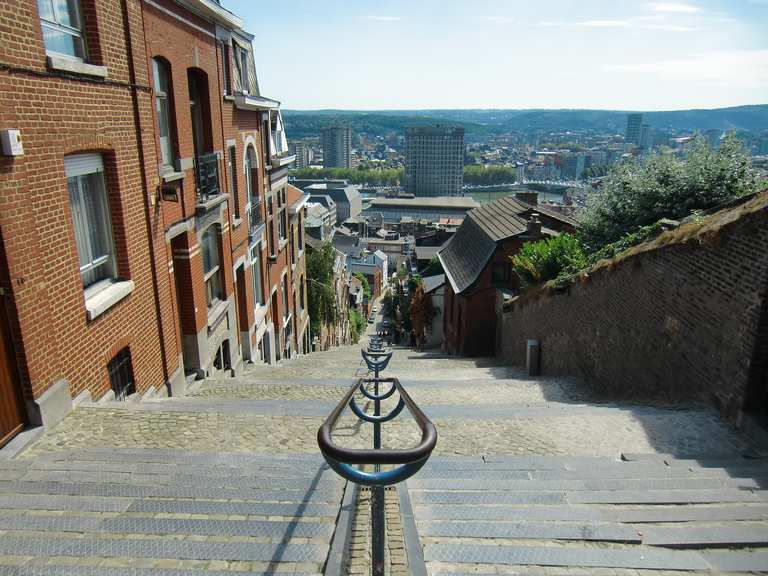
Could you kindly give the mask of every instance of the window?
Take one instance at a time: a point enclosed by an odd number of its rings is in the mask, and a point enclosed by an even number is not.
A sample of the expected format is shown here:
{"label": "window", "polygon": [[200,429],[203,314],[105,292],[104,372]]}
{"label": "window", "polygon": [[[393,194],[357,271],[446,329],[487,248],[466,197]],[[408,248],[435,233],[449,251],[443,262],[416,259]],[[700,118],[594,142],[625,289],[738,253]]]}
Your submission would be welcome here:
{"label": "window", "polygon": [[38,0],[38,5],[45,47],[47,51],[65,55],[80,59],[85,59],[85,49],[82,31],[82,24],[78,0]]}
{"label": "window", "polygon": [[289,296],[288,291],[287,276],[284,276],[282,282],[283,313],[283,318],[286,319],[289,317]]}
{"label": "window", "polygon": [[275,253],[274,232],[274,221],[270,219],[268,227],[268,238],[267,236],[268,244],[268,250],[270,255],[274,257],[276,252]]}
{"label": "window", "polygon": [[290,240],[290,246],[291,262],[294,267],[296,263],[295,240],[294,229],[292,225],[290,228],[289,242]]}
{"label": "window", "polygon": [[228,149],[228,154],[230,170],[231,190],[233,209],[233,215],[235,219],[240,219],[240,203],[239,199],[237,178],[238,174],[237,170],[236,151],[236,146],[230,146]]}
{"label": "window", "polygon": [[260,203],[260,195],[258,187],[258,179],[257,174],[258,166],[258,162],[255,151],[253,146],[248,146],[246,157],[245,172],[246,190],[250,197],[251,204],[254,205]]}
{"label": "window", "polygon": [[251,252],[251,265],[253,284],[254,301],[257,307],[263,305],[264,305],[264,297],[262,289],[261,276],[261,260],[260,255],[261,249],[261,245],[259,244],[253,248]]}
{"label": "window", "polygon": [[304,250],[304,239],[303,235],[304,231],[304,226],[303,217],[301,212],[298,217],[298,241],[299,251]]}
{"label": "window", "polygon": [[95,285],[100,281],[113,278],[116,274],[113,239],[104,175],[103,161],[100,153],[69,156],[64,159],[68,191],[78,253],[80,270],[83,286],[87,288]]}
{"label": "window", "polygon": [[230,52],[230,46],[225,42],[222,46],[222,54],[224,90],[224,95],[231,94],[232,90],[231,85],[231,75]]}
{"label": "window", "polygon": [[202,250],[204,279],[206,287],[207,303],[209,310],[222,300],[222,287],[220,263],[219,236],[217,226],[211,226],[205,232],[202,237]]}
{"label": "window", "polygon": [[286,231],[287,228],[286,223],[286,210],[282,209],[278,214],[279,226],[279,237],[280,241],[285,241],[287,232]]}
{"label": "window", "polygon": [[174,145],[173,130],[170,99],[171,92],[170,75],[170,69],[168,63],[163,60],[158,58],[153,58],[153,66],[155,101],[162,165],[172,167],[174,166]]}
{"label": "window", "polygon": [[509,284],[511,277],[511,265],[508,263],[496,263],[492,265],[492,282],[494,285]]}
{"label": "window", "polygon": [[239,82],[241,91],[244,94],[249,94],[248,61],[248,52],[237,44],[233,51],[235,66],[236,77]]}
{"label": "window", "polygon": [[302,277],[300,283],[300,302],[299,300],[300,307],[302,312],[304,312],[306,304],[305,303],[305,281],[304,277]]}
{"label": "window", "polygon": [[111,387],[114,392],[116,400],[123,401],[136,391],[135,387],[130,350],[126,347],[121,350],[112,358],[108,364],[108,370],[110,383]]}

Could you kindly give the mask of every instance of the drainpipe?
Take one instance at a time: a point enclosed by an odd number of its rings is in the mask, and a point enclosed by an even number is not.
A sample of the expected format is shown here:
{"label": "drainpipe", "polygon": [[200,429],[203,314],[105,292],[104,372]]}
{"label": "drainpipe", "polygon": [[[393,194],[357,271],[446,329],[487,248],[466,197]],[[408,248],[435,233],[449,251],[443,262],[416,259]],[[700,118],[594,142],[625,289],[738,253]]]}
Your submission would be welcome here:
{"label": "drainpipe", "polygon": [[[147,236],[150,255],[150,264],[153,286],[153,294],[156,316],[156,321],[161,350],[161,358],[164,380],[166,386],[170,392],[168,363],[166,356],[165,338],[161,318],[161,308],[159,296],[159,288],[152,228],[152,214],[149,198],[147,194],[148,188],[148,180],[146,172],[144,149],[140,118],[140,109],[137,91],[137,80],[134,59],[134,52],[130,33],[128,0],[122,0],[122,12],[124,37],[128,59],[128,66],[130,82],[132,86],[131,90],[137,146],[141,166],[140,171],[142,186],[144,191],[142,195],[147,229]],[[143,8],[140,7],[142,20],[142,27],[144,30]]]}

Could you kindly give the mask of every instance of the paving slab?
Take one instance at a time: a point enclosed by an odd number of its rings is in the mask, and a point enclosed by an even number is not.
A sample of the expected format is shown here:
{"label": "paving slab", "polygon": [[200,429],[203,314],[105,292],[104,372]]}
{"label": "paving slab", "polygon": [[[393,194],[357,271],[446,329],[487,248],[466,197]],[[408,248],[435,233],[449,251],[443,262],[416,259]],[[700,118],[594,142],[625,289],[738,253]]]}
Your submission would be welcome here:
{"label": "paving slab", "polygon": [[144,499],[133,501],[125,511],[133,513],[178,514],[232,515],[293,517],[298,516],[312,516],[335,517],[338,512],[338,506],[330,504],[309,502],[295,503],[282,503],[209,501],[201,500]]}
{"label": "paving slab", "polygon": [[664,570],[708,570],[711,566],[699,553],[688,551],[672,551],[649,549],[631,549],[625,550],[590,548],[501,546],[494,545],[434,544],[425,546],[425,560],[467,564],[485,564],[588,567],[622,568]]}
{"label": "paving slab", "polygon": [[636,543],[640,543],[644,540],[633,527],[620,524],[592,523],[537,522],[533,521],[519,522],[433,522],[420,522],[420,532],[423,536],[436,537],[529,539],[542,540],[573,540]]}
{"label": "paving slab", "polygon": [[693,547],[700,548],[704,547],[743,546],[768,546],[768,527],[764,524],[755,524],[741,523],[737,526],[730,525],[710,526],[661,527],[651,526],[643,528],[643,544],[668,547]]}
{"label": "paving slab", "polygon": [[[122,568],[103,566],[38,565],[24,565],[22,566],[0,566],[0,576],[236,576],[261,576],[274,575],[275,571],[226,571],[195,569],[132,568]],[[291,572],[291,576],[320,576],[320,574]]]}

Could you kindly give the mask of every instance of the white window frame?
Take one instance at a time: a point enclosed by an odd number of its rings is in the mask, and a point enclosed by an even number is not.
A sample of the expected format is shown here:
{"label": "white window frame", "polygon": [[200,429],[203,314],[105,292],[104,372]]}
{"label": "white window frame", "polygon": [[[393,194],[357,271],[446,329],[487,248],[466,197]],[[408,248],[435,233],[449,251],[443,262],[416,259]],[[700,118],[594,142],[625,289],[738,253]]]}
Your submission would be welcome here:
{"label": "white window frame", "polygon": [[[174,156],[174,148],[175,140],[173,131],[172,110],[170,94],[162,90],[158,73],[162,69],[166,76],[166,82],[170,90],[172,85],[171,80],[170,68],[169,64],[162,59],[158,58],[152,58],[153,80],[153,84],[155,96],[155,106],[157,118],[158,137],[160,141],[161,162],[163,167],[169,167],[174,170],[175,159]],[[164,121],[165,125],[166,137],[164,147],[161,128]],[[160,105],[164,102],[164,108]]]}
{"label": "white window frame", "polygon": [[[212,226],[207,228],[201,237],[201,257],[203,257],[203,262],[204,282],[206,290],[206,301],[209,310],[213,309],[216,305],[223,301],[224,294],[223,283],[221,276],[221,243],[220,232],[216,226]],[[205,267],[206,236],[215,239],[214,253],[216,258],[216,263],[206,272]],[[215,289],[218,289],[218,294],[213,293]]]}
{"label": "white window frame", "polygon": [[[54,0],[38,0],[38,7],[41,24],[42,27],[71,36],[76,39],[82,56],[61,52],[51,49],[46,45],[44,31],[43,37],[46,53],[57,54],[80,61],[84,61],[87,53],[83,31],[83,27],[82,12],[79,0],[72,0],[73,14],[70,14],[70,19],[78,25],[74,27],[66,25],[61,23],[62,18],[59,9],[59,4]],[[41,3],[48,4],[53,14],[55,20],[52,21],[44,17],[40,8]]]}
{"label": "white window frame", "polygon": [[261,252],[262,248],[260,242],[251,248],[251,264],[252,284],[254,296],[254,309],[257,310],[266,305],[264,291],[261,284],[262,279],[261,260]]}
{"label": "white window frame", "polygon": [[[116,276],[116,261],[108,193],[104,176],[104,166],[101,154],[68,155],[64,160],[69,199],[81,277],[87,298],[111,284]],[[89,221],[90,216],[86,206],[84,180],[94,175],[100,188],[98,192],[101,196],[100,214],[95,215],[101,220],[95,223]],[[97,257],[93,256],[94,249],[92,245],[90,232],[94,226],[100,226],[107,253]],[[87,264],[80,264],[81,260],[86,260]],[[105,277],[96,279],[100,274]]]}

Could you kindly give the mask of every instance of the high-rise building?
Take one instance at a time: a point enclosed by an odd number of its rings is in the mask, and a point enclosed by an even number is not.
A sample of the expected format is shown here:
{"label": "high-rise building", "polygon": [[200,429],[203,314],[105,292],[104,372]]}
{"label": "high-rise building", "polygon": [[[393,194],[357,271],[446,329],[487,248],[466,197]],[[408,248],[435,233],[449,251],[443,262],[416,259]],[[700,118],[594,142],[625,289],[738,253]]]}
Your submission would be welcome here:
{"label": "high-rise building", "polygon": [[640,148],[645,152],[649,152],[653,146],[653,136],[651,127],[647,124],[641,124],[640,136],[638,146]]}
{"label": "high-rise building", "polygon": [[430,126],[432,127],[411,127],[406,129],[406,152],[405,183],[406,191],[417,196],[461,196],[463,184],[464,144],[464,128],[460,127]]}
{"label": "high-rise building", "polygon": [[313,153],[311,147],[305,142],[299,141],[289,143],[289,152],[294,155],[296,158],[292,167],[298,169],[310,167],[313,157]]}
{"label": "high-rise building", "polygon": [[638,113],[627,114],[627,125],[625,137],[625,142],[640,146],[643,114]]}
{"label": "high-rise building", "polygon": [[333,126],[322,129],[321,139],[323,151],[323,168],[350,168],[352,163],[351,154],[352,145],[351,142],[351,131],[348,127],[338,126]]}

